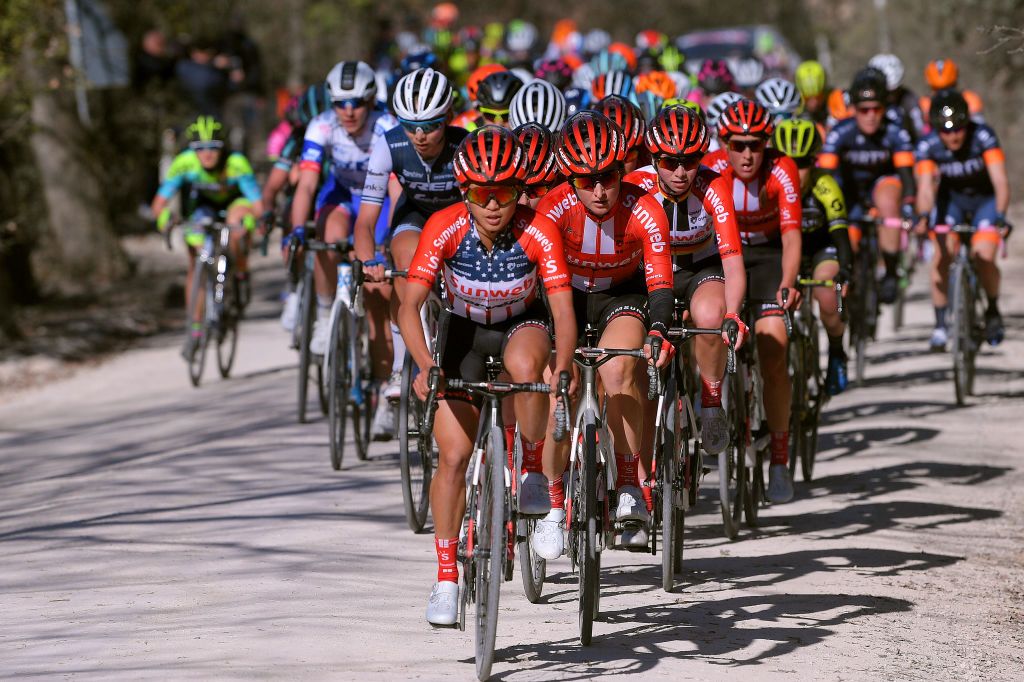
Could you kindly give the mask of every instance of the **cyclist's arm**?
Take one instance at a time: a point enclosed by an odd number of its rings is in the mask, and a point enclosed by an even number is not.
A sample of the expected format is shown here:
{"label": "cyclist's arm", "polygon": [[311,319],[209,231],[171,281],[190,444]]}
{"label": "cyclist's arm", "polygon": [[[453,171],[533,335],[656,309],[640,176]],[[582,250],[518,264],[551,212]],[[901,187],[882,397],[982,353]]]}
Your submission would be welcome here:
{"label": "cyclist's arm", "polygon": [[151,204],[151,212],[153,216],[159,216],[167,207],[169,202],[178,192],[187,179],[201,167],[194,151],[185,151],[178,155],[173,161]]}
{"label": "cyclist's arm", "polygon": [[[432,356],[428,347],[420,317],[420,311],[429,293],[430,289],[425,286],[407,286],[398,311],[398,325],[408,350],[421,372],[426,372],[434,365]],[[409,268],[411,273],[416,265],[414,259],[414,265]]]}
{"label": "cyclist's arm", "polygon": [[914,175],[914,166],[915,162],[913,144],[909,132],[899,127],[895,134],[895,142],[893,150],[893,164],[896,172],[901,182],[903,203],[913,205],[916,197],[916,185]]}
{"label": "cyclist's arm", "polygon": [[725,291],[726,313],[740,314],[746,290],[746,271],[743,263],[741,242],[731,189],[728,181],[720,175],[710,180],[703,194],[703,204],[708,214],[714,221],[718,251],[721,259],[725,278]]}
{"label": "cyclist's arm", "polygon": [[994,132],[986,126],[977,127],[975,132],[982,144],[982,156],[990,179],[994,188],[997,212],[1004,216],[1009,207],[1009,187],[1005,164],[1005,155]]}
{"label": "cyclist's arm", "polygon": [[[652,330],[657,330],[667,338],[667,331],[671,323],[674,310],[674,297],[672,293],[673,276],[669,245],[668,220],[663,208],[649,195],[644,193],[634,205],[634,217],[630,224],[639,231],[643,246],[644,275],[648,291],[648,304]],[[637,210],[646,210],[654,224],[649,230],[636,217]]]}
{"label": "cyclist's arm", "polygon": [[782,259],[782,276],[781,287],[795,290],[802,256],[802,236],[801,232],[802,210],[799,175],[794,161],[787,157],[780,157],[771,171],[771,180],[775,187],[775,194],[779,209],[779,223],[783,250]]}
{"label": "cyclist's arm", "polygon": [[403,189],[401,184],[396,175],[390,174],[388,182],[388,195],[390,202],[388,220],[388,226],[392,225],[395,211],[402,194]]}
{"label": "cyclist's arm", "polygon": [[536,213],[532,222],[540,238],[529,230],[525,233],[528,238],[526,245],[529,257],[537,263],[538,275],[544,286],[554,326],[555,342],[555,373],[570,369],[578,335],[576,321],[573,307],[571,277],[565,258],[565,251],[560,230],[555,223],[545,216]]}
{"label": "cyclist's arm", "polygon": [[815,181],[812,189],[814,196],[825,209],[826,219],[830,236],[836,248],[840,271],[848,276],[852,266],[852,250],[849,234],[845,202],[842,192],[834,178],[826,174],[821,174]]}
{"label": "cyclist's arm", "polygon": [[287,170],[283,170],[276,165],[271,170],[262,190],[262,202],[269,208],[275,206],[276,196],[288,181],[289,174]]}
{"label": "cyclist's arm", "polygon": [[389,145],[385,136],[379,136],[375,142],[370,156],[362,193],[360,207],[353,230],[356,257],[363,261],[373,260],[375,253],[375,227],[380,215],[384,198],[388,191],[393,162]]}
{"label": "cyclist's arm", "polygon": [[919,215],[929,215],[935,206],[935,176],[937,175],[938,169],[934,161],[923,157],[916,165],[916,171],[918,180],[917,184],[916,203],[916,210]]}
{"label": "cyclist's arm", "polygon": [[406,292],[400,302],[398,314],[398,324],[404,340],[411,355],[422,373],[434,365],[433,358],[429,350],[420,316],[420,310],[428,295],[436,279],[444,258],[451,255],[456,245],[450,230],[447,235],[443,234],[448,224],[441,215],[436,215],[428,219],[423,229],[421,243],[428,246],[423,249],[418,249],[408,268]]}

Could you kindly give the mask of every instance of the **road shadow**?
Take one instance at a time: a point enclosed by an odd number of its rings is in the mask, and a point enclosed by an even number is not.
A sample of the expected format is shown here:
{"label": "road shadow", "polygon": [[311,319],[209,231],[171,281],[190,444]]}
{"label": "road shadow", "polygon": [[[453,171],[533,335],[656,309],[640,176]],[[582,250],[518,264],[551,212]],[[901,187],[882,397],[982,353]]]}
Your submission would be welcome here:
{"label": "road shadow", "polygon": [[949,402],[910,400],[873,400],[869,402],[840,407],[827,407],[820,416],[820,425],[824,427],[845,423],[853,420],[876,416],[891,416],[903,418],[920,418],[943,414],[958,409],[956,405]]}
{"label": "road shadow", "polygon": [[[853,500],[865,500],[878,495],[915,489],[936,482],[958,485],[979,485],[1007,474],[1012,468],[973,464],[961,464],[926,461],[904,463],[885,467],[869,469],[855,474],[830,475],[802,484],[813,496],[842,494]],[[899,441],[900,445],[913,441]],[[844,453],[838,457],[849,456]],[[834,456],[826,459],[839,458]]]}
{"label": "road shadow", "polygon": [[917,445],[932,440],[942,432],[938,429],[918,426],[909,426],[905,427],[889,427],[857,428],[841,431],[819,432],[816,460],[820,462],[837,460],[856,455],[879,446],[902,446]]}

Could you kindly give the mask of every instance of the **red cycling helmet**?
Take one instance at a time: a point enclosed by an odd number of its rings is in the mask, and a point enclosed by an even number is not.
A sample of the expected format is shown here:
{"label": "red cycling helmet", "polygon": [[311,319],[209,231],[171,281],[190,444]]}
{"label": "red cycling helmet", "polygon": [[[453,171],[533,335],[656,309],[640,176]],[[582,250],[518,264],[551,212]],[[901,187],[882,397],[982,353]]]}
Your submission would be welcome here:
{"label": "red cycling helmet", "polygon": [[559,172],[554,151],[557,143],[556,135],[550,132],[546,127],[534,122],[528,122],[515,129],[514,134],[523,146],[526,158],[527,172],[524,180],[527,185],[544,184],[550,184],[558,178]]}
{"label": "red cycling helmet", "polygon": [[557,150],[557,159],[560,170],[565,176],[597,174],[615,167],[625,160],[627,150],[625,138],[617,126],[604,115],[594,111],[581,111],[570,117],[563,126],[561,141]]}
{"label": "red cycling helmet", "polygon": [[504,128],[492,125],[485,125],[475,130],[465,137],[458,149],[453,162],[453,167],[457,181],[460,185],[473,184],[514,184],[523,182],[527,172],[527,160],[522,146],[516,136]]}
{"label": "red cycling helmet", "polygon": [[766,108],[759,103],[748,99],[741,99],[728,106],[722,113],[719,120],[718,134],[720,138],[725,139],[734,134],[770,137],[774,128],[770,115]]}
{"label": "red cycling helmet", "polygon": [[609,95],[596,104],[593,109],[605,115],[617,125],[625,137],[627,150],[643,145],[646,124],[642,113],[638,106],[623,97],[616,95]]}
{"label": "red cycling helmet", "polygon": [[686,156],[706,153],[710,143],[710,135],[702,115],[687,107],[680,105],[663,108],[651,122],[647,129],[644,140],[647,149],[653,155]]}

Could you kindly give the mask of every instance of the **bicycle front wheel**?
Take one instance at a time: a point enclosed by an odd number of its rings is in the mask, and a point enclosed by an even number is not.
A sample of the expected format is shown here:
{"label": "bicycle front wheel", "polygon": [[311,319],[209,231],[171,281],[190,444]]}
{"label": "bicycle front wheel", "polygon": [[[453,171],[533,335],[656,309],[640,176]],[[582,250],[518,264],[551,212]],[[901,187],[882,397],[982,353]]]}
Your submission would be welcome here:
{"label": "bicycle front wheel", "polygon": [[749,419],[744,386],[740,371],[729,376],[729,391],[731,431],[729,444],[718,456],[719,495],[724,535],[731,540],[735,539],[738,535],[744,507],[744,492],[746,480],[745,454],[749,437]]}
{"label": "bicycle front wheel", "polygon": [[372,420],[377,401],[371,375],[371,364],[369,356],[369,342],[365,319],[357,322],[352,329],[352,397],[350,401],[350,409],[353,425],[357,459],[364,462],[368,457],[368,453]]}
{"label": "bicycle front wheel", "polygon": [[580,643],[585,646],[590,645],[592,638],[593,622],[597,614],[599,591],[599,565],[598,534],[602,531],[598,515],[597,484],[597,426],[592,422],[585,425],[575,464],[573,492],[572,526],[575,539],[575,557],[578,573],[578,611]]}
{"label": "bicycle front wheel", "polygon": [[408,525],[413,532],[418,533],[422,531],[427,519],[429,508],[429,492],[433,466],[434,442],[431,434],[421,434],[424,405],[418,399],[413,390],[414,364],[410,355],[406,354],[403,364],[402,375],[402,384],[398,420],[399,428],[400,462],[404,506]]}
{"label": "bicycle front wheel", "polygon": [[197,257],[194,266],[189,298],[190,304],[186,322],[186,342],[188,351],[186,359],[191,383],[195,388],[200,385],[205,363],[206,350],[209,342],[209,326],[207,322],[207,311],[211,301],[210,271],[204,262]]}
{"label": "bicycle front wheel", "polygon": [[349,339],[349,310],[344,304],[336,307],[329,338],[331,346],[325,359],[328,387],[327,387],[330,457],[333,470],[340,470],[343,458],[348,417],[347,412],[351,387],[351,371]]}
{"label": "bicycle front wheel", "polygon": [[222,378],[228,378],[236,355],[238,335],[238,325],[241,314],[238,284],[234,277],[234,273],[229,268],[227,276],[229,283],[225,292],[225,300],[223,304],[223,312],[219,321],[217,336],[217,355],[219,372]]}
{"label": "bicycle front wheel", "polygon": [[475,648],[477,679],[484,680],[489,677],[494,655],[500,588],[504,573],[503,567],[505,560],[505,506],[504,483],[505,454],[503,433],[498,427],[492,427],[488,440],[483,468],[480,473],[477,496],[478,502],[478,517],[476,521],[476,535],[473,559],[475,566]]}
{"label": "bicycle front wheel", "polygon": [[958,405],[964,405],[972,389],[974,369],[974,295],[969,278],[966,264],[958,260],[951,269],[950,282],[952,324],[951,353],[953,361],[953,375],[956,400]]}
{"label": "bicycle front wheel", "polygon": [[312,336],[312,329],[315,316],[315,309],[313,302],[315,295],[312,278],[312,270],[310,266],[303,275],[300,305],[298,340],[299,363],[298,380],[298,420],[301,424],[306,422],[306,416],[308,400],[309,367],[311,361],[310,344]]}

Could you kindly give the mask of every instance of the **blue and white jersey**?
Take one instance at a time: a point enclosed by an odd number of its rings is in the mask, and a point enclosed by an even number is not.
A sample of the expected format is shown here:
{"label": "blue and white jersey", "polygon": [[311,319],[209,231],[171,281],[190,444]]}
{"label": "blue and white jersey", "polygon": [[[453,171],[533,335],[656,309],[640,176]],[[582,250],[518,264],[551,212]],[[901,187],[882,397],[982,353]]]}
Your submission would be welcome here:
{"label": "blue and white jersey", "polygon": [[378,110],[371,111],[366,124],[360,134],[354,139],[342,126],[333,110],[327,110],[316,117],[307,125],[301,156],[300,169],[319,172],[326,162],[336,184],[348,189],[354,196],[362,193],[371,151],[375,143],[389,130],[399,124],[389,112]]}

